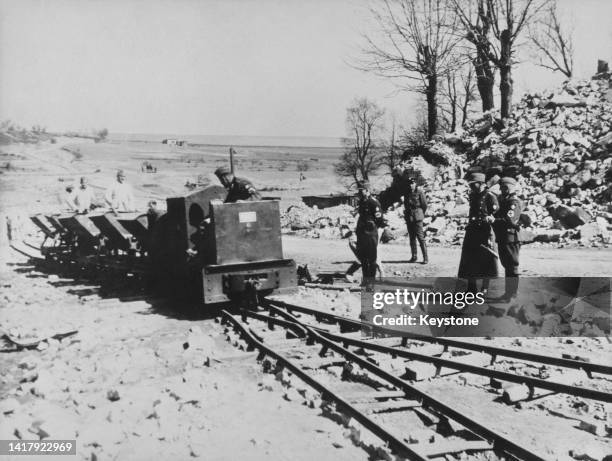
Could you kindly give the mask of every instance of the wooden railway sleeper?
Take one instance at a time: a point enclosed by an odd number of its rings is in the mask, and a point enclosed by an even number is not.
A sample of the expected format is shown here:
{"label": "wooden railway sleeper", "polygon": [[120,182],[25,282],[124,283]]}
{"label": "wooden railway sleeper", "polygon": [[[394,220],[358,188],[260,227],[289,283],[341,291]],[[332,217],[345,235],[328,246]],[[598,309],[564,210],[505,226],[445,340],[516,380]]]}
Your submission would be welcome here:
{"label": "wooden railway sleeper", "polygon": [[[428,395],[424,392],[403,380],[388,373],[373,364],[368,360],[360,357],[354,353],[342,348],[342,346],[326,338],[307,325],[303,324],[293,317],[294,322],[301,325],[313,334],[322,345],[324,350],[330,348],[342,355],[347,359],[357,364],[393,386],[397,387],[420,402],[425,407],[430,407],[437,412],[441,413],[463,425],[468,430],[477,434],[485,441],[491,443],[503,452],[519,459],[532,460],[545,460],[542,456],[532,452],[506,438],[501,434],[470,418],[442,402]],[[291,315],[281,311],[279,307],[266,303],[266,307],[271,310],[275,309],[287,319],[291,319]]]}

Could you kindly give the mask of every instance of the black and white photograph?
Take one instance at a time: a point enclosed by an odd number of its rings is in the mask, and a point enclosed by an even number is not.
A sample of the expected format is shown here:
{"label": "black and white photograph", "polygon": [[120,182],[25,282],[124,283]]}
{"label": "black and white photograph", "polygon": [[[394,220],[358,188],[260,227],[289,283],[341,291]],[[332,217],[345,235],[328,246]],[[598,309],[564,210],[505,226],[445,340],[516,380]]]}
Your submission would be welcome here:
{"label": "black and white photograph", "polygon": [[612,461],[612,0],[0,0],[0,460],[76,459],[86,461],[204,460],[437,461]]}

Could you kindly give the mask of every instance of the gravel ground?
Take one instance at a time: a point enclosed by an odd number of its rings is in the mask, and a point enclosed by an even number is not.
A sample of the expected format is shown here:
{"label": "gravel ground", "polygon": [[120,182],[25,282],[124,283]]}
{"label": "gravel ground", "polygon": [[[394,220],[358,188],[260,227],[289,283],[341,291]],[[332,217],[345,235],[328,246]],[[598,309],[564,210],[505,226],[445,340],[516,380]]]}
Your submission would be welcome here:
{"label": "gravel ground", "polygon": [[[23,339],[47,338],[53,334],[78,331],[60,340],[43,341],[37,350],[3,353],[0,387],[2,412],[1,438],[14,438],[16,433],[28,439],[47,434],[52,438],[77,438],[79,459],[146,459],[156,454],[177,459],[235,459],[238,453],[245,459],[368,459],[369,455],[344,436],[345,429],[289,396],[272,376],[263,374],[252,353],[242,352],[226,341],[225,331],[210,313],[186,314],[175,307],[152,300],[122,302],[118,299],[105,299],[84,282],[65,280],[38,271],[22,257],[11,253],[1,272],[0,329]],[[547,447],[557,455],[592,442],[593,450],[609,450],[610,441],[575,428],[577,422],[550,415],[556,404],[541,399],[542,405],[530,403],[526,411],[496,403],[489,410],[477,411],[481,418],[511,429],[511,435],[531,441],[534,428],[546,427],[552,441],[562,433],[564,442]],[[523,260],[526,274],[573,274],[578,260],[588,275],[604,275],[609,251],[525,249]],[[351,256],[343,241],[325,241],[285,237],[285,254],[315,269],[342,269]],[[407,249],[400,245],[381,246],[382,259],[394,271],[410,267],[412,275],[453,274],[452,261],[460,257],[456,249],[432,248],[430,266],[402,264]],[[332,310],[341,315],[359,315],[359,294],[302,288],[295,294],[283,298],[290,302]],[[496,341],[496,345],[516,346],[545,353],[570,352],[596,356],[601,361],[611,345],[596,339],[567,344],[558,339],[538,340],[503,338]],[[447,379],[428,383],[433,392],[440,392],[467,409],[481,406],[482,391]]]}
{"label": "gravel ground", "polygon": [[[55,439],[77,438],[78,459],[220,459],[288,459],[355,460],[378,459],[349,441],[345,429],[294,397],[271,374],[264,374],[253,353],[241,351],[210,312],[186,313],[177,306],[153,299],[123,302],[96,291],[96,286],[86,281],[67,280],[39,271],[21,256],[12,252],[0,241],[0,334],[7,333],[22,340],[42,340],[36,350],[0,353],[0,439],[49,437]],[[24,157],[16,172],[2,175],[0,212],[54,210],[57,206],[56,195],[68,180],[87,173],[99,193],[116,167],[125,167],[134,181],[140,203],[150,197],[149,183],[173,185],[153,190],[160,197],[181,190],[186,173],[196,171],[186,157],[179,172],[164,159],[158,176],[138,174],[143,147],[130,146],[129,155],[122,144],[92,145],[81,145],[82,160],[76,161],[58,146],[39,149],[13,145],[11,152]],[[558,402],[554,399],[540,399],[529,404],[525,410],[496,403],[479,416],[512,429],[529,444],[533,433],[544,431],[550,446],[557,446],[551,458],[569,459],[569,449],[612,450],[608,439],[575,428],[576,421],[551,415]],[[521,274],[527,276],[610,276],[611,249],[555,249],[527,245],[522,251]],[[283,236],[285,255],[309,266],[313,272],[324,270],[344,271],[354,259],[346,241]],[[430,265],[408,264],[409,250],[405,244],[380,245],[380,257],[388,274],[420,276],[455,276],[460,254],[460,248],[430,248]],[[558,354],[565,352],[591,356],[598,361],[611,357],[611,343],[594,339],[569,344],[558,339],[533,340],[506,338],[495,340],[497,345]],[[285,300],[355,316],[360,312],[358,294],[302,289]],[[471,387],[469,379],[461,388],[451,378],[430,384],[431,388],[453,398],[467,412],[479,408],[483,390]],[[308,188],[330,183],[324,168],[309,176]],[[606,412],[578,402],[578,410],[593,417]],[[277,180],[279,172],[270,164],[262,172]],[[77,331],[58,340],[44,338]],[[212,159],[205,169],[209,170],[221,157]],[[159,147],[156,156],[170,155]]]}

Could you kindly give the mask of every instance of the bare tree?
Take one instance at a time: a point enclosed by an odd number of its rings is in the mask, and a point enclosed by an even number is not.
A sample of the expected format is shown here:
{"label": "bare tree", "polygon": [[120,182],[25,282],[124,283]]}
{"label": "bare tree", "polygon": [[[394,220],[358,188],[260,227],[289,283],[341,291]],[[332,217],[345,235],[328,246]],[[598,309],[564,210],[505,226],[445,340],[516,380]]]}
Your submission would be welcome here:
{"label": "bare tree", "polygon": [[364,64],[357,67],[387,77],[406,79],[413,83],[408,88],[421,92],[426,96],[428,113],[428,138],[436,134],[438,117],[437,109],[438,86],[440,78],[446,75],[456,64],[457,55],[453,51],[460,40],[454,32],[456,17],[448,6],[448,0],[381,0],[378,6],[372,8],[372,13],[380,29],[377,33],[365,36],[366,45],[363,50]]}
{"label": "bare tree", "polygon": [[493,63],[500,72],[500,81],[501,113],[502,117],[509,117],[512,112],[512,98],[513,88],[512,69],[521,33],[533,20],[535,16],[550,0],[452,0],[455,10],[465,29],[465,38],[475,46],[476,54],[474,63],[479,81],[479,89],[483,103],[483,109],[485,109],[485,100],[490,96],[481,91],[480,73],[484,73],[483,64]]}
{"label": "bare tree", "polygon": [[345,151],[339,162],[334,165],[335,173],[342,177],[351,177],[356,181],[369,178],[369,174],[376,170],[381,164],[381,152],[377,143],[380,137],[384,112],[376,103],[366,98],[361,98],[353,101],[352,105],[347,110],[346,116],[347,138],[343,139]]}
{"label": "bare tree", "polygon": [[398,141],[397,130],[397,124],[394,116],[391,123],[391,130],[388,137],[388,141],[384,143],[381,163],[387,166],[390,172],[397,166],[399,165],[402,160],[402,149]]}
{"label": "bare tree", "polygon": [[447,74],[441,92],[442,99],[441,110],[448,131],[454,132],[458,127],[463,127],[467,120],[471,103],[476,100],[476,89],[474,79],[474,69],[470,66],[465,66]]}
{"label": "bare tree", "polygon": [[398,143],[402,152],[402,160],[406,160],[421,155],[428,141],[427,132],[427,117],[425,105],[425,101],[420,101],[416,108],[415,119],[412,125],[407,128],[402,130],[398,140]]}
{"label": "bare tree", "polygon": [[462,74],[461,79],[462,87],[462,99],[460,108],[461,110],[461,127],[465,126],[469,115],[470,107],[471,102],[477,100],[478,98],[476,91],[476,88],[474,80],[474,74],[471,68],[468,68],[467,73]]}
{"label": "bare tree", "polygon": [[455,72],[447,74],[446,79],[443,83],[441,91],[442,101],[440,107],[446,131],[454,132],[456,130],[459,94],[457,86],[457,76]]}
{"label": "bare tree", "polygon": [[494,108],[495,64],[491,61],[492,45],[490,38],[492,17],[489,13],[489,2],[486,0],[469,0],[466,2],[462,0],[451,0],[454,9],[462,25],[464,38],[474,46],[474,52],[471,59],[475,70],[477,86],[482,103],[482,110],[485,112]]}
{"label": "bare tree", "polygon": [[529,29],[529,38],[538,55],[536,64],[545,68],[563,73],[566,77],[571,78],[573,74],[573,66],[574,50],[572,37],[573,29],[570,27],[567,28],[562,25],[556,3],[552,2],[540,17]]}

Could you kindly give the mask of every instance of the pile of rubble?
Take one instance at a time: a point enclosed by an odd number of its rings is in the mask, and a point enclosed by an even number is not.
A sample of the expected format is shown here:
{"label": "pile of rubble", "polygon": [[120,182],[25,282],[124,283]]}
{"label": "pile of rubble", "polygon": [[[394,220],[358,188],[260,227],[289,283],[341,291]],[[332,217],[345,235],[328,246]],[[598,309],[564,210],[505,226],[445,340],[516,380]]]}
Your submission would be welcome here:
{"label": "pile of rubble", "polygon": [[[492,191],[499,194],[499,186],[494,183],[504,174],[517,178],[520,186],[519,195],[525,206],[521,219],[521,237],[524,243],[537,242],[598,247],[612,244],[612,74],[605,72],[587,80],[566,82],[559,91],[527,94],[517,103],[510,119],[499,119],[496,112],[488,112],[478,119],[471,121],[464,131],[438,137],[426,145],[429,154],[421,157],[435,160],[440,166],[425,173],[429,208],[424,222],[427,239],[431,242],[446,245],[461,244],[468,213],[468,187],[463,178],[467,172],[482,171],[491,179]],[[355,225],[347,207],[328,208],[322,211],[303,208],[287,210],[282,224],[294,230],[306,229],[305,234],[314,237],[330,237],[345,236],[344,227]],[[391,228],[398,235],[404,235],[406,228],[402,218],[403,212],[401,207],[386,214]]]}
{"label": "pile of rubble", "polygon": [[[517,104],[512,117],[506,120],[496,118],[494,113],[487,113],[472,122],[466,131],[445,136],[446,143],[465,155],[466,167],[471,171],[481,171],[493,176],[511,175],[517,178],[520,185],[519,195],[526,207],[521,219],[523,241],[528,242],[536,241],[569,243],[573,241],[583,245],[595,246],[612,243],[612,205],[612,79],[609,73],[597,75],[589,81],[567,81],[560,91],[528,94]],[[432,199],[446,207],[450,206],[447,191],[457,188],[457,184],[434,184]]]}
{"label": "pile of rubble", "polygon": [[309,207],[302,203],[297,203],[288,207],[281,217],[281,226],[284,231],[290,233],[297,233],[312,238],[342,238],[347,237],[350,232],[356,226],[356,218],[352,214],[354,208],[348,205],[342,205],[321,209],[314,207]]}

